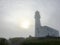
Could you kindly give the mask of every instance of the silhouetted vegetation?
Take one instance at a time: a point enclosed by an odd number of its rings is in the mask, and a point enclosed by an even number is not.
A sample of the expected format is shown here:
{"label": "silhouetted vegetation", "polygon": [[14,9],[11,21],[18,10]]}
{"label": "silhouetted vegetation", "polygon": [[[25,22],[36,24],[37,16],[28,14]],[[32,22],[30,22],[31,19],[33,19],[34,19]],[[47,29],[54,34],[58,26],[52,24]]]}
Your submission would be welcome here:
{"label": "silhouetted vegetation", "polygon": [[8,40],[7,40],[4,38],[0,38],[0,45],[60,45],[60,37],[46,37],[42,38],[44,37],[38,38],[34,37],[31,37],[27,38],[11,38]]}
{"label": "silhouetted vegetation", "polygon": [[11,44],[9,45],[22,45],[22,44],[25,39],[23,38],[16,38],[18,37],[14,38],[9,39],[9,40]]}
{"label": "silhouetted vegetation", "polygon": [[4,38],[0,38],[0,45],[9,45],[7,40]]}
{"label": "silhouetted vegetation", "polygon": [[49,38],[34,38],[26,39],[23,43],[23,45],[60,45],[60,38],[51,37]]}

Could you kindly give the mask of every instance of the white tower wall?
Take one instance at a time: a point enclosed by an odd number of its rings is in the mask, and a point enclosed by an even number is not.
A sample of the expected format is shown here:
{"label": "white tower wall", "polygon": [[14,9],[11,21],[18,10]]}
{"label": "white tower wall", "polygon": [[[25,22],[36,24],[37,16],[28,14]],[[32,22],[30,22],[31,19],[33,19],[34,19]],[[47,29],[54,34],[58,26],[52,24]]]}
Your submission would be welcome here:
{"label": "white tower wall", "polygon": [[41,28],[40,19],[40,15],[38,11],[36,11],[35,14],[35,37],[39,37],[41,35],[39,35]]}

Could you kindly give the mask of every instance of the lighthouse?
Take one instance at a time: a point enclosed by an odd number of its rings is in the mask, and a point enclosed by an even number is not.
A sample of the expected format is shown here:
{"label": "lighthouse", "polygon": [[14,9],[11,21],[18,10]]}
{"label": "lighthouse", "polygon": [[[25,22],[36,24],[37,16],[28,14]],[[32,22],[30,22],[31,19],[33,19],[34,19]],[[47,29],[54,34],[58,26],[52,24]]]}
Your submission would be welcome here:
{"label": "lighthouse", "polygon": [[35,37],[45,37],[49,35],[50,36],[54,37],[58,37],[59,36],[59,32],[55,29],[48,26],[41,26],[41,20],[40,22],[41,17],[38,10],[37,12],[36,10],[35,15]]}
{"label": "lighthouse", "polygon": [[35,37],[39,37],[39,35],[41,28],[40,18],[41,18],[38,10],[37,12],[36,10],[35,15]]}

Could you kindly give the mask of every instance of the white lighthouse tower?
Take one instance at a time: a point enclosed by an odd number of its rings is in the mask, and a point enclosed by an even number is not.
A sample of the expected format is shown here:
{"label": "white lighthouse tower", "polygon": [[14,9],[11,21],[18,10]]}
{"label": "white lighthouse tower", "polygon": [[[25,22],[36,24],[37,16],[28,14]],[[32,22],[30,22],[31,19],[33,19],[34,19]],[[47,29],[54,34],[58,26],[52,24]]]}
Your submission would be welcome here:
{"label": "white lighthouse tower", "polygon": [[40,33],[41,28],[40,17],[39,11],[36,11],[35,14],[35,37],[40,37],[39,33]]}
{"label": "white lighthouse tower", "polygon": [[59,36],[59,32],[55,29],[48,26],[41,26],[40,18],[41,18],[38,10],[37,12],[36,10],[35,15],[35,37],[46,37],[47,35],[57,37]]}

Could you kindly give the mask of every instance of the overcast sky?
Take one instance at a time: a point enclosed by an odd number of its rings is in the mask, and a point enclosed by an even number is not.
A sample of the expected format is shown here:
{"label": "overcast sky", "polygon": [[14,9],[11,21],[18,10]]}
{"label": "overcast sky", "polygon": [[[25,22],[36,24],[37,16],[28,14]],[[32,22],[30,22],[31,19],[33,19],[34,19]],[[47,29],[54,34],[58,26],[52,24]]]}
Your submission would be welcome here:
{"label": "overcast sky", "polygon": [[[35,12],[37,9],[40,13],[41,17],[41,22],[42,26],[49,26],[53,28],[58,30],[60,33],[60,0],[0,0],[0,37],[10,38],[15,37],[28,37],[30,35],[34,36],[34,24],[35,26],[34,22],[35,24],[34,19]],[[30,28],[26,30],[20,28],[17,24],[17,20],[15,19],[19,18],[17,19],[25,18],[26,18],[26,17],[30,19],[32,21],[33,21],[31,28]]]}

